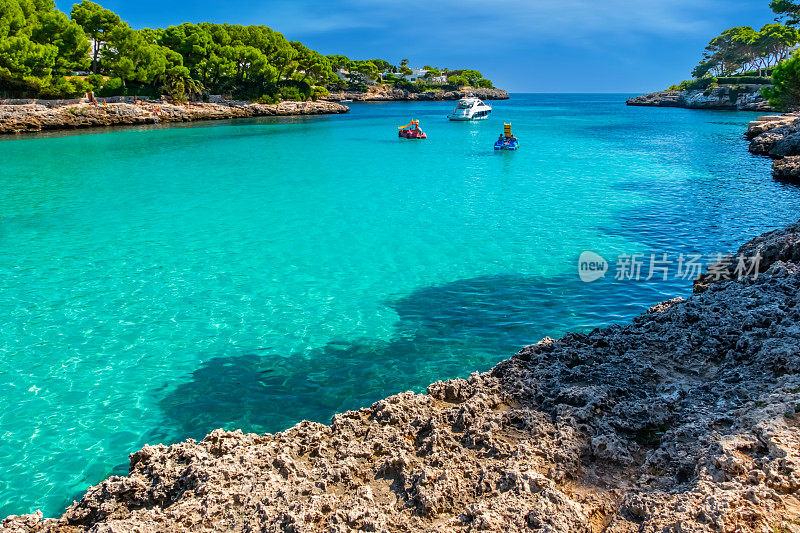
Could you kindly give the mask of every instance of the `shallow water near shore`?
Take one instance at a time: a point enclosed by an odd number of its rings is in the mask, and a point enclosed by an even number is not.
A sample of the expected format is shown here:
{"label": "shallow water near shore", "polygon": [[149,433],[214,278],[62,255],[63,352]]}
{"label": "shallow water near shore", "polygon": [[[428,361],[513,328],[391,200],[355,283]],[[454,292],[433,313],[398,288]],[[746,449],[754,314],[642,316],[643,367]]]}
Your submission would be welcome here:
{"label": "shallow water near shore", "polygon": [[[690,280],[581,282],[577,270],[578,255],[592,249],[613,263],[618,253],[726,253],[755,235],[800,218],[800,188],[772,181],[768,160],[749,155],[743,134],[754,113],[625,107],[625,95],[513,95],[510,101],[494,102],[493,117],[480,123],[450,123],[444,118],[452,102],[354,104],[346,116],[262,119],[13,138],[0,141],[0,404],[0,516],[40,509],[53,517],[90,485],[127,470],[127,454],[144,445],[200,437],[216,427],[261,432],[282,430],[305,418],[326,423],[334,412],[360,407],[403,390],[423,391],[429,382],[485,370],[540,337],[624,322],[662,300],[691,293]],[[516,153],[494,153],[491,144],[509,120],[523,147]],[[418,118],[430,137],[424,141],[398,140],[396,127]]]}

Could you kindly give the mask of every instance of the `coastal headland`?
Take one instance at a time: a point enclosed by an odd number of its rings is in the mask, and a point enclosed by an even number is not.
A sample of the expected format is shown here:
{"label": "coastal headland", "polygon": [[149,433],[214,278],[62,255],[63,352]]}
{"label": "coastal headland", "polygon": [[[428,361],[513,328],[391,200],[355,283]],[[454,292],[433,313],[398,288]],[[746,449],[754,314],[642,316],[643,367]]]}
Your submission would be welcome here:
{"label": "coastal headland", "polygon": [[162,123],[276,116],[337,114],[349,112],[349,108],[338,103],[325,101],[287,102],[271,105],[246,102],[234,102],[214,103],[194,102],[183,105],[145,101],[133,103],[118,102],[99,105],[83,102],[64,104],[54,104],[36,103],[16,105],[0,105],[0,134],[25,133],[53,130],[64,130],[111,126],[136,125]]}
{"label": "coastal headland", "polygon": [[302,422],[282,433],[261,435],[216,430],[200,441],[147,446],[131,455],[128,477],[113,476],[91,488],[59,518],[42,519],[41,513],[7,517],[0,530],[17,532],[140,531],[524,531],[800,531],[800,358],[800,222],[749,240],[738,252],[746,256],[761,255],[759,270],[739,280],[724,280],[710,273],[697,281],[693,295],[660,303],[629,323],[537,342],[485,373],[429,385],[426,394],[401,393],[359,410],[335,415],[330,425]]}
{"label": "coastal headland", "polygon": [[706,90],[690,90],[682,91],[670,90],[660,91],[636,97],[627,100],[627,105],[634,106],[666,107],[673,107],[695,109],[762,111],[766,112],[772,110],[767,100],[762,96],[761,90],[765,85],[740,85],[738,86],[721,86]]}

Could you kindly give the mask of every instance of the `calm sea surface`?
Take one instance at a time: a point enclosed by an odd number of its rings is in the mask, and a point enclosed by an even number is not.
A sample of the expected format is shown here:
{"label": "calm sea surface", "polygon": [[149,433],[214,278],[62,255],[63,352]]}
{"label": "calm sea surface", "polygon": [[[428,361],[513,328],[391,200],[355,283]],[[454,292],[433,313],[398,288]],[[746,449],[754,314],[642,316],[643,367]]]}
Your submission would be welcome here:
{"label": "calm sea surface", "polygon": [[[127,454],[146,444],[201,437],[216,427],[258,432],[280,431],[304,418],[326,422],[334,412],[365,406],[387,395],[406,390],[422,391],[429,382],[485,369],[539,338],[625,321],[663,299],[690,294],[689,280],[614,281],[617,255],[643,253],[642,277],[646,277],[650,254],[725,253],[752,236],[800,218],[800,188],[772,181],[767,160],[748,155],[742,135],[754,114],[625,107],[625,95],[515,95],[511,101],[495,103],[491,120],[472,124],[446,121],[452,102],[355,104],[347,116],[251,120],[7,139],[0,146],[0,515],[40,510],[54,516],[91,484],[127,470]],[[593,284],[582,283],[577,273],[577,256],[588,248],[608,259],[612,273]],[[495,153],[491,148],[505,121],[511,121],[523,148],[517,153]],[[430,137],[424,141],[398,140],[396,127],[418,118]]]}

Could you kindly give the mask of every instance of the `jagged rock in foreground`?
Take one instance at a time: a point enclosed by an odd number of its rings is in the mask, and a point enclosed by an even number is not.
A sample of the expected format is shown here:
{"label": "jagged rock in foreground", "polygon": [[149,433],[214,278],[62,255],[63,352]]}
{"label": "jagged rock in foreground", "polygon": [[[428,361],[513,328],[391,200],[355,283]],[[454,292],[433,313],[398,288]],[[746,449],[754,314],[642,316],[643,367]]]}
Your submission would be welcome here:
{"label": "jagged rock in foreground", "polygon": [[504,90],[492,88],[478,88],[455,91],[432,91],[415,93],[399,88],[376,85],[368,87],[368,92],[355,92],[349,91],[330,94],[328,98],[334,101],[348,100],[361,101],[432,101],[457,100],[469,95],[473,95],[484,100],[502,100],[509,99],[509,94]]}
{"label": "jagged rock in foreground", "polygon": [[762,272],[757,278],[706,283],[703,292],[659,304],[629,324],[539,341],[486,373],[430,385],[427,394],[403,393],[378,402],[369,408],[336,415],[330,426],[305,421],[280,434],[258,435],[215,430],[202,441],[146,447],[131,455],[129,477],[112,477],[93,487],[59,519],[41,520],[41,514],[7,518],[2,524],[6,531],[96,532],[213,531],[444,531],[651,532],[661,531],[800,532],[800,267],[792,262],[800,258],[800,224],[764,235],[742,247],[742,253],[763,252]]}
{"label": "jagged rock in foreground", "polygon": [[702,90],[680,91],[661,91],[632,98],[626,101],[628,106],[674,107],[700,109],[738,110],[759,111],[767,111],[771,109],[768,102],[760,95],[761,85],[745,85],[742,89],[731,86],[723,86],[712,89],[707,92]]}
{"label": "jagged rock in foreground", "polygon": [[10,105],[0,105],[0,133],[20,133],[108,126],[151,124],[162,122],[182,122],[270,116],[333,114],[349,112],[349,108],[334,102],[317,101],[319,102],[284,102],[274,105],[234,102],[224,104],[195,102],[184,105],[161,104],[150,102],[140,102],[136,104],[120,103],[111,103],[104,106],[85,104],[58,106],[49,106],[38,104]]}

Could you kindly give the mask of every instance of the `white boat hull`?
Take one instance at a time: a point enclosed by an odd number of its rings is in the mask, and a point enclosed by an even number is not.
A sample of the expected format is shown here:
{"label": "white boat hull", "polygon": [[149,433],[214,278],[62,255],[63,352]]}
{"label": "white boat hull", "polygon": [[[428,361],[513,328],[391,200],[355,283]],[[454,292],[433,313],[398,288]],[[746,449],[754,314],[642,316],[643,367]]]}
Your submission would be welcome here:
{"label": "white boat hull", "polygon": [[492,110],[491,106],[487,105],[479,99],[473,96],[467,96],[459,100],[453,112],[448,115],[449,120],[454,121],[462,121],[483,120],[488,118]]}
{"label": "white boat hull", "polygon": [[488,114],[482,116],[472,117],[452,115],[448,115],[449,120],[454,121],[471,121],[484,120],[488,119],[490,115]]}

